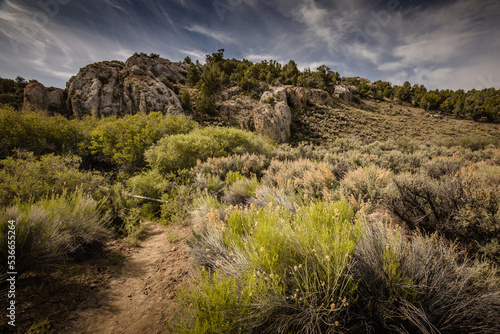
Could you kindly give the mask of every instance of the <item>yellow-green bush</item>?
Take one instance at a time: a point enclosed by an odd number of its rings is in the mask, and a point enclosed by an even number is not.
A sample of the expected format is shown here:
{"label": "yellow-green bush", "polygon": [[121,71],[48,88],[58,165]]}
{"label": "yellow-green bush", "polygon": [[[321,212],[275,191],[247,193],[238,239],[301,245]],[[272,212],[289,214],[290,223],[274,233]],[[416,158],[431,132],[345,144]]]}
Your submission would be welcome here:
{"label": "yellow-green bush", "polygon": [[174,135],[164,137],[154,146],[146,152],[146,159],[153,169],[157,169],[160,173],[164,174],[185,168],[191,168],[196,166],[198,160],[202,162],[210,158],[227,156],[233,154],[255,153],[269,155],[273,149],[273,144],[253,133],[233,128],[207,127],[201,129],[197,129],[187,134]]}
{"label": "yellow-green bush", "polygon": [[94,155],[102,154],[113,162],[117,164],[123,169],[127,171],[137,171],[146,166],[144,155],[145,151],[163,137],[169,135],[188,133],[198,126],[193,120],[183,115],[177,115],[165,116],[157,111],[148,115],[140,113],[133,115],[127,115],[122,118],[112,117],[98,121],[96,128],[91,133],[91,139],[90,148]]}
{"label": "yellow-green bush", "polygon": [[83,172],[79,170],[81,159],[75,156],[67,157],[55,156],[51,154],[37,158],[32,152],[22,152],[13,157],[8,158],[0,161],[0,206],[8,206],[12,204],[29,204],[52,195],[61,194],[64,190],[73,191],[77,188],[87,192],[94,192],[106,182],[103,177],[89,172]]}
{"label": "yellow-green bush", "polygon": [[[220,220],[220,215],[212,211],[208,213],[204,226],[191,242],[197,260],[218,274],[214,276],[206,274],[202,276],[199,290],[184,294],[184,301],[205,305],[196,309],[193,332],[210,325],[210,319],[223,318],[225,323],[233,324],[231,329],[236,331],[240,329],[244,332],[256,332],[264,329],[268,332],[304,332],[331,327],[343,319],[348,305],[354,301],[357,284],[350,275],[351,258],[354,253],[356,242],[362,235],[361,223],[354,220],[354,214],[346,201],[335,203],[316,202],[301,208],[298,212],[292,213],[286,208],[269,205],[263,208],[245,207],[234,207],[227,209],[225,219]],[[234,288],[226,291],[226,298],[210,291],[220,291],[230,281]],[[228,312],[225,303],[231,300],[237,305]],[[211,310],[218,310],[214,316]]]}
{"label": "yellow-green bush", "polygon": [[74,120],[69,120],[61,116],[49,116],[41,112],[34,112],[28,111],[20,112],[2,107],[0,110],[0,160],[13,154],[16,149],[27,151],[32,151],[36,155],[40,155],[52,153],[57,154],[74,154],[79,152],[79,145],[84,139],[83,132],[78,121]]}

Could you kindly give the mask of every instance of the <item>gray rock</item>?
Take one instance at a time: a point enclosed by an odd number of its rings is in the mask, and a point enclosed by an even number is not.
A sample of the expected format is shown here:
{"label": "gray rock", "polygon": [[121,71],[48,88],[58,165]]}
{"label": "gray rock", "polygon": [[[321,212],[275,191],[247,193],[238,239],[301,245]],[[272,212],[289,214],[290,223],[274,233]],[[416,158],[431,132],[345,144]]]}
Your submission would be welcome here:
{"label": "gray rock", "polygon": [[36,109],[43,110],[48,110],[49,104],[48,93],[46,88],[43,84],[36,82],[32,82],[27,85],[24,90],[24,98],[23,107],[26,108]]}
{"label": "gray rock", "polygon": [[253,110],[254,126],[256,132],[273,140],[278,143],[284,143],[290,138],[290,127],[292,120],[292,116],[291,111],[287,103],[287,96],[285,88],[281,87],[277,88],[270,88],[273,90],[264,92],[257,107]]}
{"label": "gray rock", "polygon": [[338,98],[346,102],[353,102],[354,100],[354,96],[350,89],[345,85],[336,85],[334,95]]}
{"label": "gray rock", "polygon": [[315,89],[300,87],[286,86],[286,92],[288,96],[288,100],[290,104],[290,107],[294,108],[298,110],[302,109],[306,107],[308,102],[319,105],[333,106],[333,99],[329,93],[323,90],[319,89]]}
{"label": "gray rock", "polygon": [[[146,56],[133,56],[125,65],[118,62],[102,62],[89,65],[81,69],[79,73],[68,82],[67,87],[68,94],[67,105],[71,115],[82,117],[86,115],[95,114],[102,116],[133,114],[138,112],[147,113],[159,111],[165,114],[173,114],[182,112],[182,107],[178,97],[161,79],[163,77],[157,77],[146,65],[138,63],[145,57],[149,59],[148,65],[152,67],[155,62],[174,64],[163,58],[150,58]],[[172,72],[173,64],[168,72],[181,76],[180,71]]]}

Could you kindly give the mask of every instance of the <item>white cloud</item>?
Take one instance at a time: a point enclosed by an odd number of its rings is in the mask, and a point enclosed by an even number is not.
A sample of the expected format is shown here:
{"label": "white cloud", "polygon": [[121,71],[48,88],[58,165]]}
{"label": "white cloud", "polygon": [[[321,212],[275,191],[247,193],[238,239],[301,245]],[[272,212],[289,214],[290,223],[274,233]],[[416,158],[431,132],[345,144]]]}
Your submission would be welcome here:
{"label": "white cloud", "polygon": [[215,31],[210,30],[204,27],[197,25],[190,27],[186,27],[186,31],[187,30],[191,32],[195,32],[214,39],[222,43],[230,43],[232,44],[236,42],[236,40],[230,37],[223,33]]}
{"label": "white cloud", "polygon": [[206,53],[196,49],[192,50],[180,49],[178,51],[181,53],[185,54],[194,58],[196,59],[194,60],[198,60],[200,61],[205,60],[206,54]]}
{"label": "white cloud", "polygon": [[274,60],[279,62],[283,64],[284,60],[280,60],[280,57],[274,54],[269,53],[267,54],[249,54],[243,57],[243,58],[248,60],[252,62],[259,62],[265,60]]}

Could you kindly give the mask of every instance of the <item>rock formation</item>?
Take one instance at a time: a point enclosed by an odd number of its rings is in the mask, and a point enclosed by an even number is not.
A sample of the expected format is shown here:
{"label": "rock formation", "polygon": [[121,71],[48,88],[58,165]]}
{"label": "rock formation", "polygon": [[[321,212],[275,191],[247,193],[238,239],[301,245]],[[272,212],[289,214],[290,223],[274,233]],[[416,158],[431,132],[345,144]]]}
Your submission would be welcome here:
{"label": "rock formation", "polygon": [[136,54],[127,60],[125,64],[118,62],[102,62],[89,65],[81,69],[79,73],[67,83],[68,98],[67,103],[70,114],[79,117],[93,113],[104,116],[131,114],[138,112],[148,113],[158,111],[168,114],[181,112],[182,108],[179,98],[167,85],[172,86],[176,83],[185,80],[185,70],[186,64],[173,63],[165,59],[154,56],[149,56],[142,54]]}
{"label": "rock formation", "polygon": [[42,84],[37,82],[33,82],[28,84],[25,88],[24,93],[24,98],[23,107],[29,109],[44,110],[48,111],[52,114],[66,114],[65,101],[65,91],[61,89],[51,87],[47,88]]}
{"label": "rock formation", "polygon": [[354,100],[354,96],[351,90],[348,86],[344,85],[336,85],[335,87],[334,96],[346,102],[353,102]]}
{"label": "rock formation", "polygon": [[272,91],[265,91],[262,95],[258,105],[253,112],[254,127],[256,132],[273,140],[279,143],[283,143],[287,141],[290,136],[290,126],[292,122],[292,116],[291,111],[287,103],[287,96],[285,88],[281,87],[276,88],[272,88]]}
{"label": "rock formation", "polygon": [[306,107],[308,103],[311,103],[320,105],[333,106],[333,99],[328,92],[320,89],[314,89],[301,87],[287,86],[286,88],[286,92],[288,96],[288,100],[290,104],[290,107],[297,109],[302,109]]}
{"label": "rock formation", "polygon": [[23,108],[31,108],[35,109],[48,110],[48,106],[49,104],[48,99],[48,95],[46,87],[42,84],[37,82],[31,82],[25,87],[24,94],[24,99]]}
{"label": "rock formation", "polygon": [[[47,110],[51,112],[79,118],[89,115],[104,116],[134,114],[138,112],[147,113],[159,111],[165,114],[174,114],[183,111],[179,98],[174,91],[176,84],[185,82],[189,63],[175,63],[153,54],[149,55],[136,53],[124,63],[119,61],[107,61],[91,64],[81,69],[78,74],[69,80],[65,90],[45,87],[39,83],[31,83],[26,87],[24,95],[24,104],[33,108]],[[263,82],[257,91],[265,90],[259,101],[241,93],[239,87],[230,87],[221,92],[218,97],[218,117],[221,122],[237,124],[242,128],[268,137],[279,143],[285,142],[289,139],[292,120],[291,107],[299,113],[311,105],[334,107],[339,102],[335,98],[350,102],[354,101],[353,87],[342,85],[335,86],[334,97],[324,90],[292,86],[268,87]]]}

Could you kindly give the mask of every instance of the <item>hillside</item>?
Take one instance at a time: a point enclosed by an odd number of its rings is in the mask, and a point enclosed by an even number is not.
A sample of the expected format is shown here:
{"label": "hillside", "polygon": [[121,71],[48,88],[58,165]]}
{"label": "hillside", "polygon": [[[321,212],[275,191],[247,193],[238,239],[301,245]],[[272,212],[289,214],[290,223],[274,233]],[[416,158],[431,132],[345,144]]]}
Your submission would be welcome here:
{"label": "hillside", "polygon": [[[7,271],[17,271],[15,296],[2,293],[1,302],[16,303],[16,332],[31,333],[368,333],[498,333],[500,329],[500,290],[498,265],[500,258],[500,126],[497,122],[498,91],[467,92],[460,103],[459,92],[432,91],[438,100],[431,107],[422,87],[394,86],[358,78],[344,78],[323,65],[315,71],[299,71],[292,60],[286,66],[273,61],[258,63],[224,58],[221,50],[207,57],[207,63],[172,62],[155,55],[135,54],[125,62],[102,62],[86,66],[68,82],[66,89],[47,88],[38,82],[20,83],[14,91],[18,99],[21,83],[24,88],[24,109],[16,110],[14,105],[0,106],[0,279],[2,292],[12,290]],[[15,264],[7,270],[11,240],[8,230],[15,231]],[[11,330],[6,312],[0,314],[2,333]],[[454,111],[445,106],[458,97]]]}

